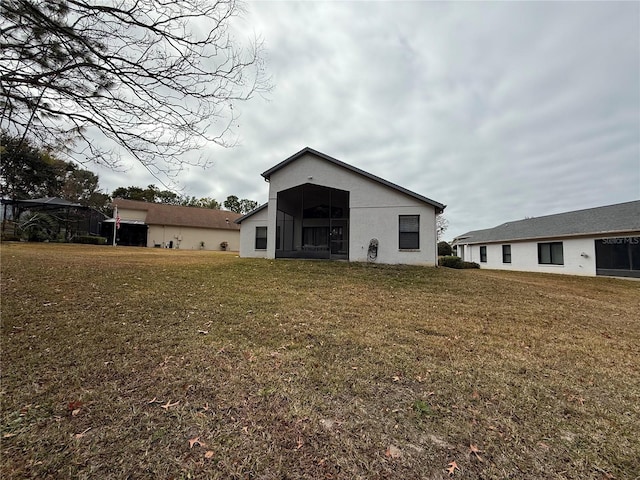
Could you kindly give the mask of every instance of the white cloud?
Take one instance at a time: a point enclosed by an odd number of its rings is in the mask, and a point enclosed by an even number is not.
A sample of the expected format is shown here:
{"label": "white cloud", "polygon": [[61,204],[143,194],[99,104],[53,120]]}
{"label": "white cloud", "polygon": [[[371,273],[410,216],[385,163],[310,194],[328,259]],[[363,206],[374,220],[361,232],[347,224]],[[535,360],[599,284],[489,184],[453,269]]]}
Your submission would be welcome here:
{"label": "white cloud", "polygon": [[[608,204],[640,198],[640,5],[636,2],[452,2],[257,2],[248,4],[248,14],[238,22],[239,36],[254,31],[266,40],[268,68],[276,87],[266,101],[258,97],[237,107],[241,113],[238,131],[243,145],[228,150],[213,146],[205,152],[214,159],[214,167],[206,171],[192,170],[180,177],[186,195],[224,197],[232,194],[265,202],[268,188],[259,174],[307,145],[449,206],[445,212],[450,224],[448,238],[468,230],[490,227],[510,220]],[[122,177],[100,172],[101,184],[109,189],[122,185],[158,183],[137,169]]]}

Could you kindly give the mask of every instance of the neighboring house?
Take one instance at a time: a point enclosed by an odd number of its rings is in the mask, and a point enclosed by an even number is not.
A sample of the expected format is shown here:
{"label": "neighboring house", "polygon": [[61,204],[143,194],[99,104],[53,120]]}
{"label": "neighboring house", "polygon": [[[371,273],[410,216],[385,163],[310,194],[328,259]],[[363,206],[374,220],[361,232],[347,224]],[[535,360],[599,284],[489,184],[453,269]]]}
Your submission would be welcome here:
{"label": "neighboring house", "polygon": [[[435,265],[437,257],[436,216],[444,210],[444,205],[309,148],[305,148],[261,174],[269,184],[269,202],[235,221],[241,225],[240,257],[341,259],[352,261],[375,261],[381,263]],[[377,249],[369,248],[377,242]]]}
{"label": "neighboring house", "polygon": [[460,235],[452,241],[458,255],[464,260],[480,263],[481,268],[500,269],[595,276],[600,275],[640,277],[640,200],[619,204],[509,222],[490,229],[473,231]]}
{"label": "neighboring house", "polygon": [[[240,230],[235,221],[242,215],[229,211],[201,208],[177,206],[116,198],[113,202],[113,207],[117,206],[120,219],[120,227],[118,231],[118,245],[141,246],[164,248],[176,248],[194,250],[223,250],[220,243],[227,242],[226,250],[239,251]],[[109,226],[104,235],[111,241],[113,234],[114,219],[105,221]]]}

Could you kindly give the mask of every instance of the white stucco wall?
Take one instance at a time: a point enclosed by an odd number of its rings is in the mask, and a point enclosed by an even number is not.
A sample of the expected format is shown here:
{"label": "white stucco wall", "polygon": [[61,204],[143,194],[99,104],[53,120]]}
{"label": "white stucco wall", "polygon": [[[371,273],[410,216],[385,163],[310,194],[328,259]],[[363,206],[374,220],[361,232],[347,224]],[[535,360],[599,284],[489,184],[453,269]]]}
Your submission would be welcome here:
{"label": "white stucco wall", "polygon": [[139,210],[119,208],[118,213],[121,219],[125,220],[140,221],[146,221],[147,210]]}
{"label": "white stucco wall", "polygon": [[[267,258],[267,250],[255,250],[255,230],[257,226],[268,226],[268,220],[267,209],[263,209],[245,220],[241,223],[240,238],[240,257]],[[275,242],[275,237],[272,241],[269,236],[268,237],[268,242],[271,241]],[[270,233],[268,228],[268,234]]]}
{"label": "white stucco wall", "polygon": [[[480,245],[464,245],[464,260],[478,263],[481,268],[504,270],[524,271],[594,276],[596,275],[595,249],[595,242],[593,237],[548,239],[541,240],[487,244],[487,263],[480,262]],[[557,242],[563,242],[563,251],[564,265],[554,265],[538,264],[538,243]],[[502,245],[511,245],[511,263],[502,263]],[[457,250],[460,251],[460,244]]]}
{"label": "white stucco wall", "polygon": [[[239,230],[210,229],[191,227],[168,226],[156,225],[149,225],[147,237],[147,247],[154,247],[157,243],[164,247],[172,240],[174,248],[190,250],[211,250],[218,251],[222,250],[220,243],[224,241],[228,243],[227,251],[238,251],[240,247],[240,234]],[[199,246],[201,242],[204,242],[204,247]]]}
{"label": "white stucco wall", "polygon": [[[268,224],[275,227],[276,223],[277,193],[306,183],[349,191],[349,233],[349,261],[366,261],[369,243],[372,238],[379,239],[379,245],[377,262],[395,264],[415,264],[434,265],[436,261],[435,207],[377,182],[309,154],[307,154],[274,173],[270,177]],[[420,249],[412,251],[399,251],[398,215],[420,215]],[[268,239],[267,258],[275,258],[275,228],[268,228]],[[241,229],[245,229],[245,220]]]}

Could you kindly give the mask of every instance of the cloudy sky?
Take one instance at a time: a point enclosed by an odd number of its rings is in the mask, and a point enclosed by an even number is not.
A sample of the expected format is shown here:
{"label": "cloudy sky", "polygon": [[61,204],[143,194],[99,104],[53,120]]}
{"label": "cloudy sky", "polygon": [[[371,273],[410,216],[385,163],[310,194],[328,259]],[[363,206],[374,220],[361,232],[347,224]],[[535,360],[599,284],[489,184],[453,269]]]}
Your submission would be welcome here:
{"label": "cloudy sky", "polygon": [[[491,227],[507,221],[640,199],[640,2],[250,2],[246,14],[236,25],[239,32],[254,32],[265,39],[267,68],[275,87],[266,99],[258,97],[240,106],[239,146],[230,150],[212,146],[204,153],[214,159],[214,166],[206,170],[191,170],[180,177],[183,193],[197,197],[210,196],[222,201],[230,194],[264,203],[269,190],[260,173],[307,146],[447,205],[448,240],[469,230]],[[99,170],[101,188],[109,192],[119,186],[159,184],[142,169],[134,167],[125,174]]]}

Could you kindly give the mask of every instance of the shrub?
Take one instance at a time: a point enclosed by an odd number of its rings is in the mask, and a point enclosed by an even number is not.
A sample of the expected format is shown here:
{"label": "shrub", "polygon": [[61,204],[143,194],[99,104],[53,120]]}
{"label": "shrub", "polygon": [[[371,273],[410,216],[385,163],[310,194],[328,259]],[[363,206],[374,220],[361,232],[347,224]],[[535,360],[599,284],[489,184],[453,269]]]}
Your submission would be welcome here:
{"label": "shrub", "polygon": [[439,257],[439,265],[444,267],[460,269],[463,268],[463,263],[460,257],[449,255],[451,256],[443,256]]}
{"label": "shrub", "polygon": [[441,256],[438,260],[439,266],[458,269],[471,269],[480,268],[480,264],[473,262],[462,261],[461,257],[453,256]]}
{"label": "shrub", "polygon": [[444,241],[440,241],[437,245],[438,251],[438,255],[441,256],[451,256],[453,252],[451,246],[448,242]]}
{"label": "shrub", "polygon": [[480,267],[479,263],[463,261],[462,263],[462,267],[460,268],[467,269],[479,269]]}
{"label": "shrub", "polygon": [[107,241],[107,238],[98,236],[77,236],[73,238],[73,243],[102,245],[106,245]]}

